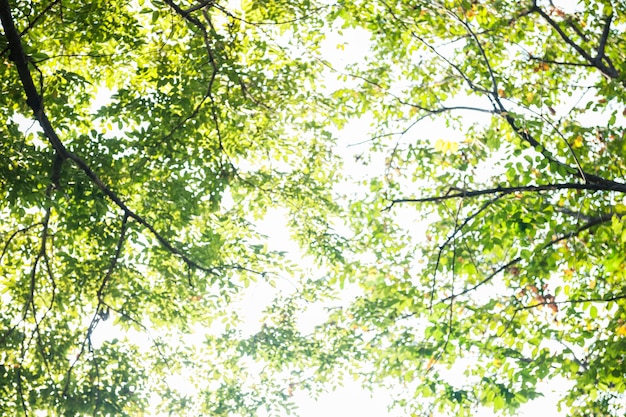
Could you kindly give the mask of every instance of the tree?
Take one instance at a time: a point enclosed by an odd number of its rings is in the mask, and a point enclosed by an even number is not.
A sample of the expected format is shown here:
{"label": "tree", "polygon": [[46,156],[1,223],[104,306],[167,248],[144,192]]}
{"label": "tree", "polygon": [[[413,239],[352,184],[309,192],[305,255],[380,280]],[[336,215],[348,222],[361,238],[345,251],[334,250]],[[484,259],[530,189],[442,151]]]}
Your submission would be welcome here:
{"label": "tree", "polygon": [[[576,4],[536,1],[340,1],[331,16],[346,28],[369,32],[371,45],[367,61],[352,65],[339,75],[357,85],[338,89],[334,95],[340,104],[337,117],[371,119],[374,135],[360,144],[364,162],[374,153],[386,162],[383,170],[369,181],[368,197],[353,202],[350,221],[355,231],[350,250],[358,260],[334,275],[337,282],[358,282],[364,291],[349,308],[336,310],[321,334],[340,327],[342,337],[352,340],[345,353],[361,358],[372,368],[355,365],[352,371],[374,385],[390,385],[400,392],[396,401],[415,416],[444,411],[454,415],[473,415],[479,405],[512,412],[523,403],[540,395],[540,380],[562,381],[569,389],[562,403],[574,416],[623,415],[626,408],[623,353],[626,340],[626,294],[624,285],[626,190],[625,133],[623,120],[626,104],[624,52],[626,7],[623,2],[583,1]],[[429,224],[426,233],[411,225],[416,220]]]}
{"label": "tree", "polygon": [[[291,412],[291,392],[332,387],[350,373],[371,387],[392,386],[407,414],[447,413],[470,416],[480,405],[508,413],[540,394],[541,380],[565,381],[571,386],[563,402],[572,415],[623,415],[626,407],[623,354],[626,332],[623,274],[625,260],[624,93],[625,6],[619,2],[587,0],[565,7],[550,1],[383,1],[245,1],[240,9],[215,1],[0,1],[2,155],[0,173],[3,194],[1,236],[0,410],[6,415],[141,415],[145,410],[180,415],[272,415]],[[294,280],[295,291],[280,296],[266,309],[261,326],[250,336],[243,333],[233,304],[252,280],[277,283],[285,275]],[[313,257],[320,272],[307,274],[267,247],[254,223],[276,209],[286,213],[293,238]],[[333,131],[355,120],[370,122],[374,133],[357,148],[368,177],[351,178],[340,170]],[[344,69],[335,68],[322,54],[324,42],[348,30],[370,40],[368,58]],[[325,320],[308,334],[299,326],[300,313],[313,306],[326,308]],[[100,327],[113,321],[120,337],[94,343]],[[360,290],[351,302],[337,296],[343,287]],[[343,84],[324,85],[334,73]]]}
{"label": "tree", "polygon": [[[285,210],[297,238],[330,248],[327,217],[337,209],[330,199],[327,173],[337,169],[331,136],[322,124],[321,100],[313,87],[322,64],[297,52],[310,34],[296,34],[302,18],[314,27],[319,21],[314,3],[268,2],[248,4],[244,12],[214,1],[0,1],[0,14],[3,32],[0,38],[1,177],[2,203],[0,282],[2,313],[0,332],[0,413],[4,415],[142,415],[145,408],[180,415],[254,415],[259,408],[279,409],[287,402],[286,387],[273,385],[265,372],[254,372],[242,361],[242,335],[233,328],[240,321],[230,306],[250,281],[275,282],[281,274],[294,273],[277,252],[267,249],[254,224],[272,208]],[[113,320],[119,337],[95,344],[93,339],[106,320]],[[205,342],[191,343],[199,327],[203,327]]]}

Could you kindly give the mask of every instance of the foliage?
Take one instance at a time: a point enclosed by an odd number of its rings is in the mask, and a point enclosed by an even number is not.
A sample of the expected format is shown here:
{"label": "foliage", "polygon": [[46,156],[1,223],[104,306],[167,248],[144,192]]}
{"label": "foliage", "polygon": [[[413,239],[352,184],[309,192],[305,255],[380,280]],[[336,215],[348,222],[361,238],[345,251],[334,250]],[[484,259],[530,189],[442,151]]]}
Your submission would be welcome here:
{"label": "foliage", "polygon": [[[625,6],[620,2],[585,0],[576,5],[539,1],[423,0],[243,1],[240,7],[217,1],[138,0],[134,2],[0,0],[0,107],[2,212],[0,266],[0,413],[8,415],[284,415],[292,412],[293,391],[334,387],[351,375],[372,388],[390,387],[407,415],[473,415],[482,405],[504,414],[541,395],[540,382],[554,380],[569,388],[561,404],[574,416],[623,415],[626,408],[623,355],[626,332],[625,143]],[[244,332],[235,306],[253,281],[274,285],[287,276],[295,289],[273,300],[253,334]],[[315,260],[318,273],[308,272],[268,246],[257,223],[283,212],[294,240]],[[355,122],[371,124],[371,137],[357,139],[355,161],[364,175],[342,172],[334,135]],[[340,68],[323,52],[327,44],[343,36],[365,39],[370,48],[364,60]],[[302,330],[306,311],[318,311],[315,330]],[[105,327],[115,329],[116,338],[102,336]]]}
{"label": "foliage", "polygon": [[335,91],[339,117],[372,119],[374,133],[359,145],[363,155],[383,154],[386,164],[370,182],[366,197],[352,203],[350,221],[356,233],[350,249],[360,262],[334,275],[337,281],[359,283],[364,293],[348,308],[335,312],[331,323],[319,332],[339,325],[354,338],[356,352],[374,367],[365,380],[393,387],[397,403],[414,416],[446,411],[453,415],[473,415],[481,405],[499,412],[514,411],[518,406],[540,395],[539,381],[554,380],[569,388],[562,404],[575,416],[623,415],[626,405],[623,356],[626,331],[625,244],[625,146],[626,70],[624,57],[626,12],[623,2],[585,1],[577,5],[535,1],[339,1],[331,17],[343,23],[343,30],[368,31],[371,45],[367,58],[342,70],[339,76],[353,84]]}
{"label": "foliage", "polygon": [[[293,230],[295,239],[314,240],[324,248],[326,218],[335,211],[325,173],[336,171],[338,161],[332,152],[333,137],[322,126],[323,116],[317,109],[323,102],[313,87],[320,63],[297,52],[306,36],[296,37],[298,22],[304,18],[314,27],[319,19],[311,10],[318,6],[306,1],[289,6],[281,1],[248,4],[244,11],[217,2],[137,1],[2,1],[0,7],[2,23],[0,81],[2,156],[0,166],[2,205],[0,280],[2,315],[0,330],[0,415],[142,415],[144,409],[179,415],[253,415],[259,410],[289,407],[284,387],[265,382],[268,373],[248,371],[241,345],[243,336],[231,329],[241,321],[230,306],[252,280],[273,284],[281,274],[293,274],[292,266],[276,252],[268,249],[254,223],[279,208],[293,224],[308,225]],[[120,336],[112,341],[100,331],[104,326]],[[250,383],[238,383],[249,372]]]}

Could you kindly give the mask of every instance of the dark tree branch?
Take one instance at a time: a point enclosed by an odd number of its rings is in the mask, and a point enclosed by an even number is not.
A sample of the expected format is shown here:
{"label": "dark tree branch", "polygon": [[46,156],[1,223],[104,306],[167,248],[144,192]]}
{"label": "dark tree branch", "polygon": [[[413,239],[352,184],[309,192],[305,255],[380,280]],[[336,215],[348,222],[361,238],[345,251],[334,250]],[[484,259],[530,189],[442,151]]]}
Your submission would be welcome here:
{"label": "dark tree branch", "polygon": [[552,26],[561,38],[569,45],[583,58],[603,73],[607,78],[615,79],[619,77],[619,71],[611,65],[608,66],[602,63],[602,59],[604,56],[604,48],[610,27],[612,16],[609,16],[605,25],[598,50],[598,55],[594,58],[583,48],[569,37],[557,22],[552,19],[549,15],[538,6],[535,0],[532,10],[537,13]]}
{"label": "dark tree branch", "polygon": [[506,187],[501,187],[479,190],[462,190],[459,192],[438,196],[419,198],[413,198],[395,199],[391,201],[391,205],[385,208],[385,210],[391,209],[395,204],[404,203],[414,203],[439,202],[447,200],[460,198],[462,199],[494,194],[503,195],[511,194],[520,192],[527,193],[570,189],[596,191],[616,191],[626,193],[626,185],[620,184],[614,186],[598,184],[580,183],[558,183],[556,184],[534,185]]}
{"label": "dark tree branch", "polygon": [[[456,111],[466,111],[493,114],[498,114],[494,110],[470,106],[443,106],[435,108],[431,108],[419,105],[405,100],[392,92],[386,87],[375,81],[361,75],[351,73],[339,70],[335,68],[325,61],[320,63],[337,74],[361,80],[367,84],[371,85],[388,95],[401,104],[407,106],[420,110],[424,113],[413,121],[405,128],[401,131],[374,136],[366,140],[348,145],[349,147],[356,146],[373,141],[380,138],[392,136],[403,136],[416,125],[423,120],[429,117],[444,113]],[[423,88],[429,88],[428,84],[423,86]]]}
{"label": "dark tree branch", "polygon": [[[482,56],[493,86],[493,91],[491,95],[491,99],[494,104],[494,108],[497,112],[498,108],[501,112],[505,112],[505,110],[499,95],[497,80],[495,74],[482,44],[478,37],[467,23],[461,19],[457,17],[474,40]],[[509,124],[516,132],[520,136],[524,138],[536,149],[546,156],[549,160],[554,161],[560,165],[566,167],[567,171],[572,171],[571,167],[557,160],[547,153],[533,137],[525,131],[520,129],[515,129],[516,125],[508,112],[506,112],[506,120]],[[583,180],[587,183],[587,178],[573,149],[569,143],[560,134],[560,132],[556,132],[562,137],[574,158],[577,164],[578,172]]]}
{"label": "dark tree branch", "polygon": [[[32,110],[36,119],[41,126],[52,147],[56,150],[57,154],[54,165],[59,171],[63,161],[69,159],[85,173],[101,192],[123,211],[124,215],[136,221],[150,231],[166,249],[183,260],[188,265],[196,269],[213,274],[219,273],[216,268],[204,266],[193,260],[175,246],[152,226],[148,221],[128,207],[124,201],[107,185],[99,177],[83,159],[77,155],[68,151],[52,126],[43,108],[43,101],[34,84],[32,76],[28,67],[27,59],[21,41],[20,36],[15,26],[8,0],[0,0],[0,19],[11,50],[11,59],[14,61],[27,98],[27,104]],[[58,173],[53,175],[53,180],[58,179]],[[189,15],[188,20],[198,20]],[[166,0],[169,4],[172,0]]]}
{"label": "dark tree branch", "polygon": [[496,276],[500,273],[510,268],[516,264],[521,261],[521,257],[517,257],[502,265],[495,269],[488,275],[480,281],[474,285],[470,287],[464,289],[458,293],[454,294],[454,293],[437,301],[437,304],[445,303],[451,300],[457,298],[473,291],[477,289],[485,284],[489,282]]}
{"label": "dark tree branch", "polygon": [[439,52],[434,46],[427,42],[421,37],[413,31],[411,33],[412,36],[423,44],[448,65],[456,71],[459,75],[465,82],[471,90],[477,92],[482,93],[489,97],[492,97],[492,92],[488,89],[482,86],[475,84],[459,66],[455,64],[449,59]]}
{"label": "dark tree branch", "polygon": [[460,106],[442,107],[431,109],[410,103],[402,101],[398,99],[400,103],[412,107],[422,110],[425,113],[411,121],[403,130],[374,136],[362,141],[349,144],[348,147],[353,147],[374,141],[374,140],[386,137],[398,136],[402,137],[406,134],[421,121],[438,114],[446,113],[456,111],[466,111],[491,114],[497,114],[493,110],[467,106]]}
{"label": "dark tree branch", "polygon": [[[582,170],[579,164],[575,167],[569,165],[559,160],[549,151],[525,129],[517,124],[515,119],[505,108],[498,97],[494,98],[498,104],[499,108],[498,112],[503,115],[508,124],[519,137],[543,155],[548,161],[561,167],[570,175],[580,178],[586,183],[598,184],[602,185],[603,189],[613,189],[619,191],[626,191],[626,184],[616,182]],[[568,143],[568,147],[571,148]]]}
{"label": "dark tree branch", "polygon": [[27,104],[33,112],[35,117],[39,122],[46,136],[53,147],[62,158],[66,160],[68,152],[52,127],[43,109],[43,104],[42,99],[34,83],[32,76],[28,67],[28,61],[21,42],[20,35],[14,23],[9,3],[9,0],[0,0],[0,18],[10,50],[10,59],[14,62],[24,89]]}
{"label": "dark tree branch", "polygon": [[603,27],[603,31],[601,36],[597,50],[597,54],[594,60],[597,63],[601,63],[604,57],[605,52],[605,48],[607,43],[610,32],[610,28],[613,17],[613,13],[606,18],[605,23]]}
{"label": "dark tree branch", "polygon": [[165,3],[171,7],[174,11],[201,31],[206,33],[205,29],[201,22],[194,16],[190,16],[190,12],[185,10],[178,5],[172,0],[165,0]]}
{"label": "dark tree branch", "polygon": [[159,232],[155,229],[153,225],[131,209],[122,201],[118,195],[107,186],[87,164],[84,160],[72,153],[68,153],[68,159],[72,160],[102,192],[122,210],[126,216],[136,221],[150,231],[156,238],[168,251],[182,259],[185,263],[194,268],[208,273],[217,274],[218,270],[216,268],[203,266],[190,258],[183,252],[175,246]]}
{"label": "dark tree branch", "polygon": [[26,336],[24,335],[20,344],[20,352],[18,365],[16,374],[17,378],[17,392],[21,407],[25,416],[29,416],[29,411],[27,403],[25,397],[23,387],[23,367],[27,351],[29,347],[30,342],[26,343]]}
{"label": "dark tree branch", "polygon": [[588,302],[595,303],[606,303],[619,300],[626,299],[626,292],[621,294],[607,297],[593,298],[589,298],[566,300],[559,301],[551,300],[547,300],[523,306],[518,308],[517,310],[523,310],[532,309],[540,306],[547,305],[579,304]]}
{"label": "dark tree branch", "polygon": [[308,19],[308,18],[317,14],[322,10],[332,7],[332,5],[324,5],[316,7],[311,9],[310,13],[306,14],[302,16],[287,20],[277,21],[250,21],[243,18],[235,15],[225,8],[219,4],[215,4],[214,7],[230,18],[241,22],[247,24],[258,27],[261,26],[274,26],[279,25],[290,24],[302,21]]}
{"label": "dark tree branch", "polygon": [[[626,191],[626,185],[588,173],[583,170],[578,162],[577,167],[573,167],[559,160],[525,129],[519,125],[511,113],[504,106],[497,90],[497,78],[479,38],[467,24],[455,14],[451,14],[463,25],[478,47],[487,70],[492,85],[492,89],[487,89],[474,83],[462,69],[438,51],[421,37],[414,32],[411,32],[412,36],[421,42],[465,80],[470,89],[478,93],[485,94],[492,103],[494,108],[493,113],[502,115],[513,130],[522,140],[530,145],[544,156],[549,161],[563,167],[568,174],[581,178],[585,182],[597,183],[609,188],[613,188]],[[538,10],[544,14],[535,3],[531,11],[535,12]],[[588,60],[593,66],[598,67],[592,60]],[[387,6],[392,14],[391,8]],[[554,22],[557,27],[559,26]]]}
{"label": "dark tree branch", "polygon": [[564,342],[559,338],[560,339],[556,339],[558,343],[562,345],[569,353],[572,357],[575,362],[585,371],[589,370],[588,369],[588,365],[589,365],[586,360],[582,360],[578,358],[578,357],[574,351],[569,345]]}
{"label": "dark tree branch", "polygon": [[[610,221],[615,214],[609,213],[596,217],[574,230],[551,240],[534,251],[536,252],[540,252],[564,240],[566,240],[578,235],[584,231]],[[473,291],[485,284],[489,282],[500,273],[512,267],[521,261],[522,257],[516,257],[492,271],[489,275],[476,284],[463,290],[458,293],[440,299],[437,303],[438,304],[444,303]],[[550,304],[548,301],[546,304]]]}
{"label": "dark tree branch", "polygon": [[593,68],[595,68],[593,64],[584,62],[566,62],[547,59],[531,55],[529,55],[528,59],[535,61],[540,61],[540,62],[552,65],[575,66]]}
{"label": "dark tree branch", "polygon": [[555,21],[537,5],[535,0],[532,10],[536,12],[548,22],[556,31],[559,35],[566,43],[572,47],[587,61],[592,62],[593,58],[579,45],[575,42],[567,35],[556,21]]}
{"label": "dark tree branch", "polygon": [[35,256],[31,269],[30,274],[28,298],[25,304],[22,319],[26,319],[29,310],[32,310],[33,319],[37,321],[37,314],[35,302],[36,280],[39,265],[46,252],[46,246],[48,237],[50,214],[51,216],[51,208],[47,207],[42,222],[41,241],[39,250]]}
{"label": "dark tree branch", "polygon": [[[467,223],[469,218],[474,216],[467,217],[461,226],[459,223],[459,217],[463,205],[462,202],[457,207],[456,212],[454,216],[455,220],[455,231],[447,241],[446,245],[451,241],[453,242],[452,257],[452,263],[451,268],[452,274],[450,286],[453,293],[456,279],[456,272],[455,270],[457,254],[456,236],[457,230],[461,230]],[[448,312],[446,320],[446,332],[445,341],[435,357],[435,361],[439,360],[445,352],[449,344],[453,331],[454,306],[455,298],[451,298],[449,301]],[[432,304],[435,287],[435,283],[436,269],[435,271],[431,286],[431,297],[429,310],[432,315]],[[490,204],[486,204],[474,215],[477,215]]]}
{"label": "dark tree branch", "polygon": [[575,211],[565,207],[555,207],[555,210],[558,212],[568,216],[573,217],[579,220],[590,221],[593,217],[584,214],[580,211]]}
{"label": "dark tree branch", "polygon": [[92,350],[92,346],[91,337],[93,332],[97,326],[101,319],[99,308],[97,308],[87,329],[85,337],[80,345],[80,349],[76,356],[72,361],[66,373],[65,379],[65,383],[62,392],[62,396],[67,396],[69,391],[71,380],[71,376],[74,369],[82,357],[85,352],[86,347],[90,353]]}
{"label": "dark tree branch", "polygon": [[428,42],[414,31],[410,29],[406,23],[404,22],[396,15],[391,6],[383,2],[387,8],[389,14],[393,17],[396,22],[403,25],[406,29],[410,31],[411,36],[428,48],[434,54],[441,59],[449,66],[454,69],[457,74],[464,80],[471,90],[484,93],[488,95],[491,94],[489,90],[481,86],[476,85],[459,66],[455,64],[438,51],[436,47]]}
{"label": "dark tree branch", "polygon": [[[28,26],[19,33],[20,38],[30,31],[38,22],[40,20],[52,9],[52,7],[59,3],[62,0],[53,0],[49,5],[44,8],[44,10],[31,21],[29,22]],[[5,54],[6,52],[10,50],[10,44],[0,52],[0,56]]]}
{"label": "dark tree branch", "polygon": [[479,38],[467,23],[454,14],[457,19],[465,28],[475,42],[480,52],[492,83],[493,89],[489,97],[493,104],[495,112],[505,115],[506,121],[516,133],[520,137],[541,153],[550,161],[562,166],[571,174],[579,174],[584,182],[588,182],[586,173],[584,172],[576,155],[570,144],[562,137],[574,158],[576,162],[577,166],[576,170],[568,165],[558,160],[554,157],[531,135],[524,129],[518,127],[514,119],[511,115],[505,108],[499,95],[497,79],[485,50]]}
{"label": "dark tree branch", "polygon": [[99,307],[103,302],[103,297],[104,291],[114,271],[121,254],[122,249],[124,244],[127,230],[128,226],[128,216],[126,213],[123,218],[119,237],[115,252],[112,258],[108,269],[105,276],[102,280],[101,284],[97,292],[97,296]]}
{"label": "dark tree branch", "polygon": [[[106,184],[100,178],[82,158],[68,150],[56,133],[44,110],[42,99],[36,88],[31,75],[20,37],[15,26],[8,0],[0,0],[0,17],[11,51],[11,57],[14,61],[27,98],[26,102],[33,112],[50,143],[57,153],[54,164],[53,181],[58,181],[61,166],[64,161],[68,159],[81,169],[98,189],[108,198],[123,211],[125,216],[132,219],[150,231],[162,245],[171,253],[179,257],[185,263],[195,269],[212,274],[219,274],[219,268],[205,266],[192,259],[156,230],[151,223],[128,207],[124,201]],[[192,16],[186,16],[186,19],[204,29],[201,23]],[[182,10],[170,0],[165,0],[176,10]],[[215,70],[217,65],[211,53],[210,58]],[[217,69],[212,75],[210,84],[214,81]],[[225,266],[230,269],[242,269],[239,267]],[[208,36],[205,31],[205,42],[208,42]],[[256,271],[257,275],[263,273]]]}
{"label": "dark tree branch", "polygon": [[44,224],[40,222],[38,222],[29,225],[25,227],[14,231],[5,242],[2,252],[0,255],[0,263],[4,257],[5,256],[9,246],[12,241],[17,235],[21,233],[25,233],[31,229],[38,226],[42,226]]}
{"label": "dark tree branch", "polygon": [[[218,72],[218,64],[217,64],[206,28],[198,18],[190,15],[191,11],[187,11],[183,9],[171,0],[165,0],[166,3],[179,15],[186,21],[199,30],[202,35],[209,60],[212,69],[211,74],[206,91],[203,97],[190,114],[180,120],[168,134],[164,138],[162,142],[167,140],[181,127],[197,115],[207,99],[211,99],[213,86],[215,80]],[[191,10],[193,11],[197,10],[213,2],[209,1],[197,9]]]}
{"label": "dark tree branch", "polygon": [[215,3],[215,0],[205,0],[196,5],[189,8],[183,11],[184,14],[187,15],[208,6],[213,7]]}
{"label": "dark tree branch", "polygon": [[589,39],[578,24],[577,23],[572,16],[567,16],[565,20],[565,21],[569,26],[584,42],[589,42]]}
{"label": "dark tree branch", "polygon": [[437,257],[433,274],[430,297],[430,306],[429,308],[432,312],[433,301],[435,289],[435,285],[437,273],[440,263],[441,258],[445,249],[456,236],[457,234],[461,232],[464,227],[481,213],[502,197],[502,195],[498,195],[484,203],[477,211],[466,217],[462,223],[460,224],[457,223],[455,229],[439,247]]}
{"label": "dark tree branch", "polygon": [[[555,157],[537,140],[525,129],[519,126],[514,118],[507,110],[504,106],[497,90],[497,79],[484,49],[478,37],[473,31],[470,26],[456,15],[452,14],[465,28],[475,42],[480,52],[486,67],[493,86],[493,91],[488,96],[494,105],[494,109],[496,113],[502,114],[509,125],[520,138],[529,144],[550,161],[564,168],[571,175],[579,176],[585,183],[590,182],[604,184],[611,187],[621,187],[626,191],[626,185],[591,174],[584,171],[579,161],[570,144],[564,139],[571,153],[574,157],[577,166],[573,167],[565,163],[560,161]],[[579,46],[577,50],[584,56],[590,64],[602,70],[603,64],[592,59],[588,59],[585,51]],[[566,36],[557,23],[552,20],[537,6],[535,1],[532,11],[538,11],[553,23],[563,36]],[[608,37],[608,29],[609,19],[605,28]],[[454,66],[455,70],[459,71],[461,70]]]}
{"label": "dark tree branch", "polygon": [[450,12],[465,29],[469,34],[476,44],[482,57],[490,79],[492,85],[492,89],[491,96],[498,99],[498,84],[496,76],[489,59],[477,35],[466,22],[454,13]]}

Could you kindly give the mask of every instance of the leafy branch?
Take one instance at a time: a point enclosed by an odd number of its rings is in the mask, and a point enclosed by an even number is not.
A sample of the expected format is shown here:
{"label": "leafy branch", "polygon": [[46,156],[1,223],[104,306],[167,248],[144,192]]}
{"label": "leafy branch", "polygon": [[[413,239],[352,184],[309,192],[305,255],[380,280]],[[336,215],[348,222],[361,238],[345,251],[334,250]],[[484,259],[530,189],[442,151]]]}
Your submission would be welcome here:
{"label": "leafy branch", "polygon": [[[578,235],[583,232],[592,228],[611,221],[615,214],[610,213],[606,213],[595,217],[576,229],[557,237],[555,237],[535,250],[536,254],[562,241],[567,240]],[[490,274],[474,285],[463,290],[458,293],[440,299],[436,304],[441,304],[471,292],[489,282],[500,273],[512,267],[522,261],[522,257],[518,256],[493,270]],[[616,215],[620,218],[624,216]]]}
{"label": "leafy branch", "polygon": [[[606,76],[612,79],[619,78],[620,73],[605,56],[604,52],[610,31],[610,26],[613,18],[612,14],[606,17],[601,37],[599,43],[596,56],[594,57],[567,35],[561,26],[545,12],[542,8],[538,6],[537,1],[533,1],[532,11],[536,12],[551,25],[561,38],[569,45],[584,59],[590,64],[598,69]],[[602,62],[607,60],[607,65]]]}
{"label": "leafy branch", "polygon": [[[433,302],[437,272],[438,271],[442,256],[444,251],[455,238],[469,223],[503,196],[499,195],[485,202],[480,208],[470,215],[466,217],[462,223],[458,224],[458,218],[455,220],[456,224],[455,228],[452,233],[450,233],[446,240],[439,246],[436,259],[435,264],[431,287],[430,298],[430,305],[429,309],[432,311]],[[454,256],[453,259],[457,257]]]}
{"label": "leafy branch", "polygon": [[518,311],[532,309],[540,306],[549,305],[563,305],[587,303],[607,303],[620,300],[626,299],[626,293],[621,293],[621,294],[605,297],[593,297],[587,298],[575,299],[556,301],[551,299],[537,302],[517,308]]}
{"label": "leafy branch", "polygon": [[19,33],[15,25],[8,0],[0,0],[0,19],[8,41],[11,52],[10,57],[14,62],[25,93],[27,98],[26,102],[33,112],[34,116],[41,126],[47,139],[55,150],[59,161],[71,160],[77,167],[81,169],[98,189],[123,211],[125,217],[131,218],[150,231],[166,249],[184,261],[189,266],[208,273],[217,274],[218,269],[205,266],[192,259],[156,230],[154,226],[133,210],[106,184],[101,179],[81,157],[69,151],[56,133],[44,110],[42,98],[35,86],[28,64]]}
{"label": "leafy branch", "polygon": [[556,184],[533,185],[513,186],[509,187],[497,186],[499,187],[477,190],[459,190],[455,188],[451,188],[447,194],[436,196],[417,198],[404,198],[391,200],[391,204],[384,209],[390,210],[395,204],[406,203],[414,203],[441,202],[445,200],[471,198],[486,195],[503,195],[519,193],[531,193],[547,191],[554,191],[571,189],[576,190],[601,191],[616,191],[626,193],[626,184],[617,184],[577,183],[554,183]]}

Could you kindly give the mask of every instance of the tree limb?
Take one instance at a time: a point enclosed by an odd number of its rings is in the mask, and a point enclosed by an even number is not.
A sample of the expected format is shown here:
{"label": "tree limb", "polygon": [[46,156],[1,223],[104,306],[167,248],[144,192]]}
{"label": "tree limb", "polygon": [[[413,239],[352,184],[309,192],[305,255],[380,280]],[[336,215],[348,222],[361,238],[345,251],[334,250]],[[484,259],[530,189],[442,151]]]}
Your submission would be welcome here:
{"label": "tree limb", "polygon": [[604,45],[606,44],[606,40],[605,36],[608,37],[610,22],[613,16],[610,16],[604,28],[600,43],[601,47],[598,48],[598,55],[594,58],[586,51],[566,34],[559,24],[555,21],[537,5],[535,0],[532,10],[536,12],[550,24],[564,41],[578,52],[581,57],[598,69],[608,78],[615,79],[619,77],[619,71],[612,66],[608,66],[602,63],[601,61],[604,54]]}
{"label": "tree limb", "polygon": [[[609,221],[613,218],[613,213],[607,213],[594,218],[578,228],[553,239],[539,247],[536,251],[542,251],[564,240],[566,240],[578,235],[584,231]],[[445,303],[475,290],[490,281],[501,272],[513,266],[522,260],[522,258],[518,256],[495,269],[487,276],[478,283],[459,292],[438,300],[437,304]],[[614,301],[608,299],[605,301]],[[546,302],[545,304],[550,304],[550,302]],[[619,298],[626,298],[626,296],[622,297]]]}
{"label": "tree limb", "polygon": [[206,267],[191,259],[154,228],[148,221],[128,207],[124,201],[107,185],[99,177],[83,159],[67,149],[52,126],[44,110],[42,98],[35,86],[21,41],[19,33],[15,25],[8,0],[0,0],[0,19],[11,50],[10,56],[15,64],[27,98],[26,102],[33,112],[36,119],[42,127],[44,134],[57,153],[57,158],[54,163],[55,169],[52,180],[58,178],[58,170],[65,160],[69,159],[84,172],[97,188],[123,211],[125,216],[133,219],[150,231],[167,250],[181,258],[185,263],[194,268],[209,273],[216,274],[217,270],[212,267]]}
{"label": "tree limb", "polygon": [[534,185],[506,187],[500,187],[478,190],[461,190],[460,192],[450,193],[444,195],[420,198],[412,198],[396,199],[392,200],[391,205],[384,209],[389,210],[393,205],[401,203],[415,203],[438,202],[447,200],[460,198],[462,199],[494,194],[503,195],[511,194],[521,192],[525,193],[534,192],[550,191],[570,189],[596,191],[616,191],[626,193],[626,185],[622,184],[616,184],[615,186],[590,183],[555,183],[557,184]]}
{"label": "tree limb", "polygon": [[592,298],[577,299],[557,301],[553,300],[549,300],[538,302],[528,305],[517,308],[517,310],[525,310],[535,308],[539,306],[548,305],[576,304],[585,303],[606,303],[619,300],[626,299],[626,293],[620,294],[608,297]]}
{"label": "tree limb", "polygon": [[613,13],[606,18],[606,19],[602,34],[599,43],[597,50],[597,54],[595,58],[595,62],[600,63],[604,57],[605,49],[608,38],[610,31],[610,27],[613,17]]}

